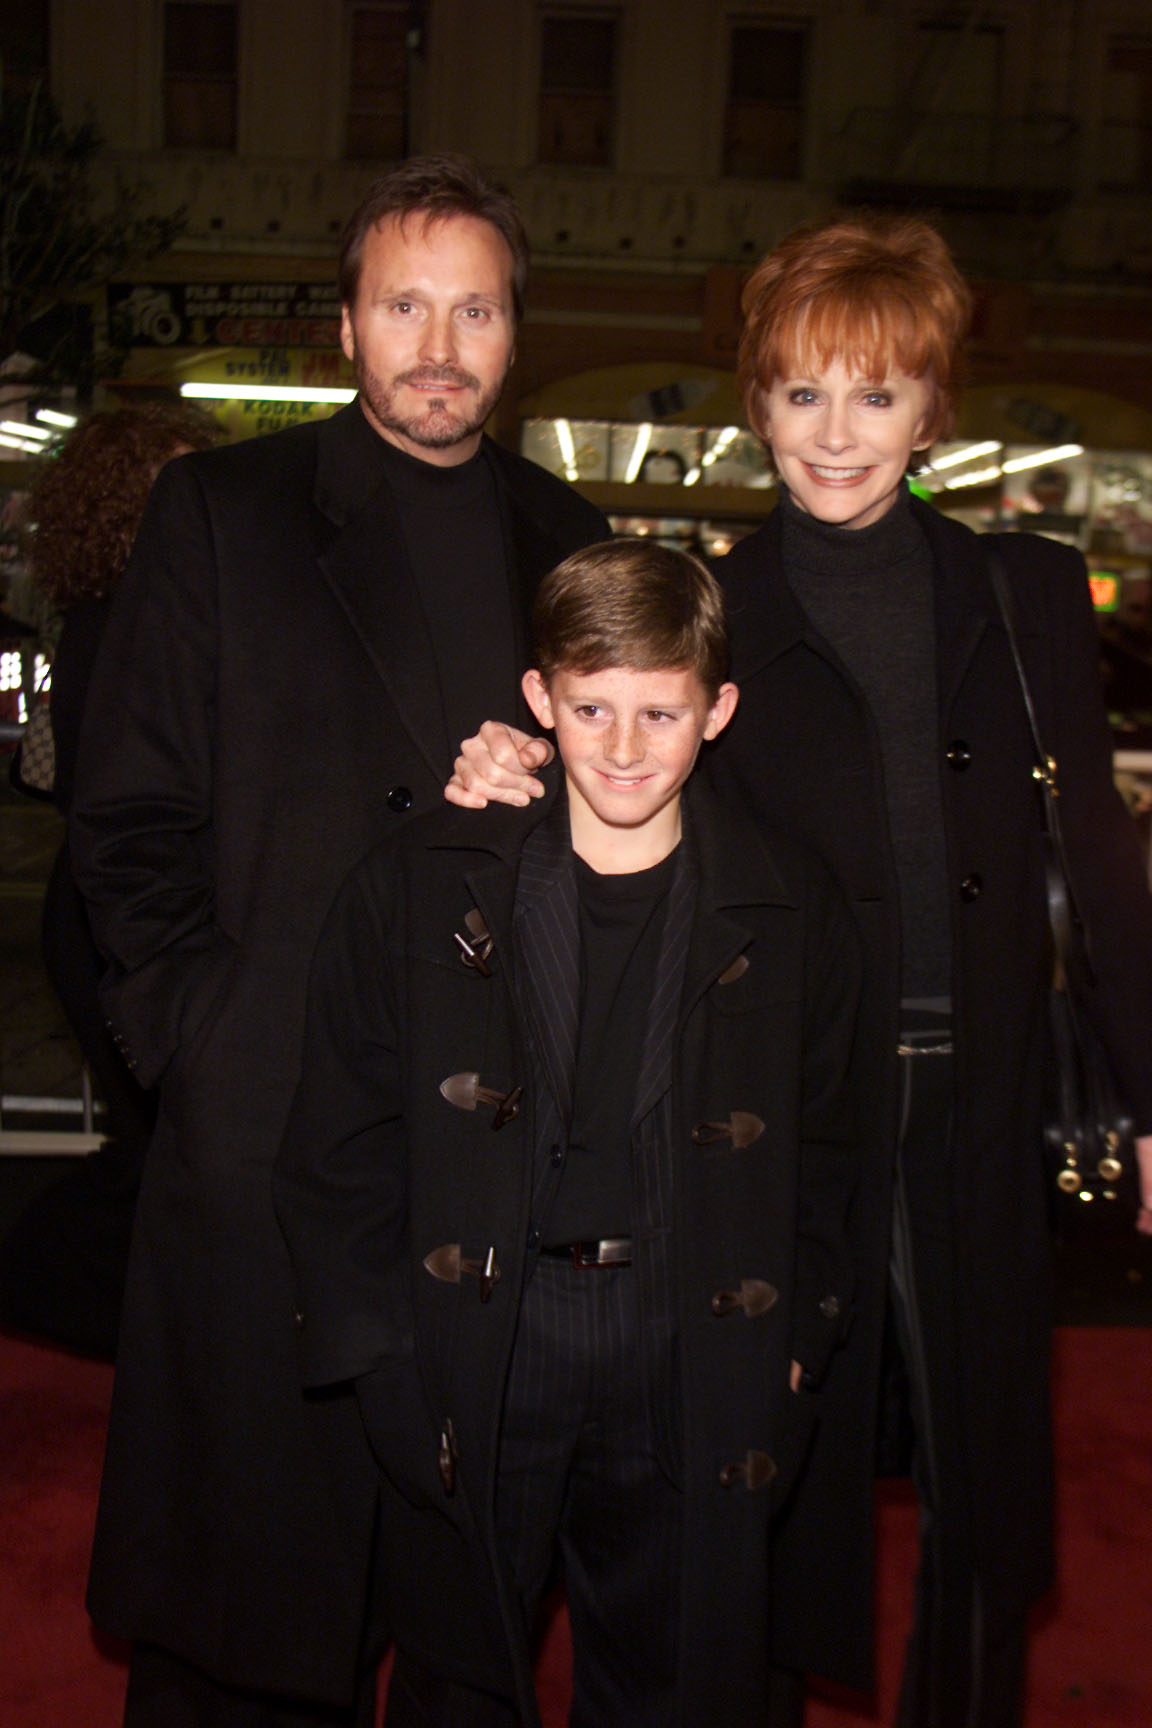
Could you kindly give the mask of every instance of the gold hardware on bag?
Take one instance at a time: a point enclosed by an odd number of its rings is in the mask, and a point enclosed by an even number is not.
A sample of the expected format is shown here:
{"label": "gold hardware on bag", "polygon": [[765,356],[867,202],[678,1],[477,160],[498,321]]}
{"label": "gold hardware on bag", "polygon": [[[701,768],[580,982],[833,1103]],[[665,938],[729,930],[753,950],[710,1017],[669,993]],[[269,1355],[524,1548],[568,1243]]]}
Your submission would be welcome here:
{"label": "gold hardware on bag", "polygon": [[1059,795],[1059,790],[1057,782],[1057,762],[1051,755],[1045,755],[1043,768],[1038,762],[1032,769],[1032,777],[1046,786],[1054,797]]}

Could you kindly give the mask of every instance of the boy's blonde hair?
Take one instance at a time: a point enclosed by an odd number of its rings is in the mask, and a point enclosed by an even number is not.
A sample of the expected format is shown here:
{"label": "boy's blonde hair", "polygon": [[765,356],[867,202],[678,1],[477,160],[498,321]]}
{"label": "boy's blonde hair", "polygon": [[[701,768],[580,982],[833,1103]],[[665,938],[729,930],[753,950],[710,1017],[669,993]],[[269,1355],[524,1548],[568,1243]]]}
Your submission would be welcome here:
{"label": "boy's blonde hair", "polygon": [[546,682],[561,669],[587,674],[615,666],[643,670],[688,669],[696,674],[711,700],[715,700],[728,668],[728,638],[720,587],[706,566],[690,553],[648,540],[616,540],[590,545],[567,558],[545,578],[538,593],[533,614],[534,663]]}

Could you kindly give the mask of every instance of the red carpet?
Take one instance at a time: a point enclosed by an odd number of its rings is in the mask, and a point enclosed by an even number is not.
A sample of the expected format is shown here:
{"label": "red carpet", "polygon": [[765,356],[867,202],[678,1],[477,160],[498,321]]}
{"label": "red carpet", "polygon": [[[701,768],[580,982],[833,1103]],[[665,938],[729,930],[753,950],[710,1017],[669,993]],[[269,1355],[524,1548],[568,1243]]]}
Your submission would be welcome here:
{"label": "red carpet", "polygon": [[[1138,1328],[1076,1328],[1058,1332],[1056,1393],[1062,1581],[1058,1598],[1041,1619],[1035,1642],[1027,1728],[1152,1728],[1152,1333]],[[0,1335],[0,1723],[10,1728],[118,1728],[124,1685],[123,1651],[95,1637],[83,1612],[82,1597],[111,1370],[22,1339]],[[907,1492],[885,1488],[881,1509],[879,1687],[874,1702],[821,1697],[809,1707],[808,1728],[871,1728],[890,1722],[906,1625],[916,1542],[916,1512]],[[568,1651],[563,1620],[553,1628],[541,1669],[546,1728],[560,1728],[565,1719]]]}

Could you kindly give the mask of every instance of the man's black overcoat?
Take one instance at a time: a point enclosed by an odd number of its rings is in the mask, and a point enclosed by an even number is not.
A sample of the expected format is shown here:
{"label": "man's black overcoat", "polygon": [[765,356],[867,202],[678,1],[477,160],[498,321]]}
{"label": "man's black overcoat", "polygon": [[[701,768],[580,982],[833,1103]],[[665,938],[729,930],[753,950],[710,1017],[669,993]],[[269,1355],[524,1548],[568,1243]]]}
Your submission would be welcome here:
{"label": "man's black overcoat", "polygon": [[[270,1205],[270,1170],[295,1082],[308,966],[316,933],[346,869],[386,832],[439,803],[458,742],[447,737],[431,646],[371,429],[356,402],[326,422],[175,461],[161,473],[113,609],[90,693],[72,834],[76,868],[98,940],[112,963],[105,994],[110,1019],[142,1082],[163,1081],[161,1114],[140,1197],[90,1587],[92,1615],[115,1634],[159,1643],[228,1682],[339,1701],[350,1696],[363,1611],[374,1492],[351,1400],[302,1401],[291,1325],[288,1262]],[[538,579],[570,550],[608,535],[601,515],[541,469],[489,443],[510,571],[526,613]]]}
{"label": "man's black overcoat", "polygon": [[[364,859],[337,900],[316,951],[300,1081],[275,1179],[276,1202],[297,1273],[304,1378],[316,1388],[373,1372],[374,1437],[390,1479],[381,1507],[397,1641],[439,1673],[519,1698],[524,1724],[537,1722],[528,1659],[492,1528],[501,1400],[533,1238],[543,1232],[558,1108],[571,1084],[579,962],[571,852],[563,803],[548,811],[446,812]],[[819,1383],[850,1311],[843,1223],[857,1168],[849,1080],[858,978],[857,942],[843,900],[818,860],[763,832],[692,785],[682,873],[672,886],[633,1111],[633,1264],[646,1336],[672,1326],[678,1344],[670,1454],[685,1487],[678,1704],[668,1728],[748,1728],[762,1715],[771,1615],[771,1522],[797,1482],[825,1391],[788,1389],[794,1354]],[[440,1088],[449,1076],[471,1074],[497,1099],[522,1086],[518,1115],[499,1126],[491,1103],[465,1110]],[[477,910],[493,942],[486,975],[462,963],[456,938]]]}
{"label": "man's black overcoat", "polygon": [[[1048,1397],[1050,1258],[1047,1182],[1040,1153],[1050,955],[1039,808],[1024,706],[979,536],[913,499],[933,557],[939,723],[935,740],[951,889],[955,1058],[953,1250],[962,1309],[954,1317],[975,1543],[993,1621],[1018,1615],[1051,1580],[1051,1476]],[[780,1541],[779,1635],[784,1658],[851,1684],[868,1684],[871,1668],[871,1495],[867,1438],[875,1402],[891,1233],[901,964],[899,911],[878,737],[863,694],[792,594],[781,559],[779,524],[771,520],[716,565],[727,599],[741,703],[733,722],[708,759],[713,781],[755,814],[814,845],[848,891],[866,964],[859,1053],[872,1103],[855,1222],[862,1285],[856,1321],[809,1470]],[[1017,627],[1046,747],[1057,758],[1065,839],[1099,974],[1097,1011],[1140,1129],[1152,1131],[1152,910],[1132,825],[1112,785],[1109,737],[1096,675],[1096,634],[1083,562],[1075,551],[1032,535],[997,536],[1015,599]]]}

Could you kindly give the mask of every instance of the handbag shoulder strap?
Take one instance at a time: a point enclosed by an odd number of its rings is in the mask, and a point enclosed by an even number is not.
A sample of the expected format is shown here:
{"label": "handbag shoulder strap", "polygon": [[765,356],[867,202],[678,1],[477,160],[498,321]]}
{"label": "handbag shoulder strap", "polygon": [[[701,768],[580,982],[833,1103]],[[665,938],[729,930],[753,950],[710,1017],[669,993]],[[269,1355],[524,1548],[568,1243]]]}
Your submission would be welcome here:
{"label": "handbag shoulder strap", "polygon": [[985,543],[987,567],[1010,648],[1031,735],[1035,760],[1032,772],[1039,792],[1044,828],[1049,842],[1047,880],[1048,905],[1054,943],[1057,978],[1067,974],[1070,960],[1091,975],[1088,936],[1074,896],[1059,816],[1058,764],[1044,747],[1015,627],[1013,601],[1004,560],[992,543]]}

